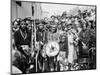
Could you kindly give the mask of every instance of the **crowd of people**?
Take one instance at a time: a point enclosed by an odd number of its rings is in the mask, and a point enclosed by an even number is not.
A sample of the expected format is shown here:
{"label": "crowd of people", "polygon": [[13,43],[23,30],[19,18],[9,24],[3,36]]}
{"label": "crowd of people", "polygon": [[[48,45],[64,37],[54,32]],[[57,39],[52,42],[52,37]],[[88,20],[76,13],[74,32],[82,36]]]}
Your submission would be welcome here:
{"label": "crowd of people", "polygon": [[[61,14],[63,15],[53,15],[49,18],[45,17],[44,19],[31,19],[31,17],[27,17],[23,19],[19,18],[15,19],[12,23],[12,60],[13,68],[17,67],[20,71],[19,73],[26,73],[43,72],[62,71],[72,70],[76,70],[95,69],[96,67],[96,10],[94,9],[89,9],[91,10],[87,10],[81,11],[80,9],[76,15],[68,15],[65,11]],[[51,47],[52,49],[53,50],[58,50],[58,54],[56,51],[55,52],[50,54],[49,51]],[[51,43],[55,44],[53,49],[50,45],[53,44]],[[88,57],[88,61],[87,59]],[[83,59],[84,58],[86,59]]]}

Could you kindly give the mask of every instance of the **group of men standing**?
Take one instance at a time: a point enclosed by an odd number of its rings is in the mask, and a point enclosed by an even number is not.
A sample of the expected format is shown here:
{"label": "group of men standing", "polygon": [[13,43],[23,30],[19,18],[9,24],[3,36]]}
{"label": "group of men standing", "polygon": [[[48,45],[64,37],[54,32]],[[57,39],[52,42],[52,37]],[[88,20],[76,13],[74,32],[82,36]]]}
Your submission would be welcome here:
{"label": "group of men standing", "polygon": [[[41,22],[37,24],[36,23],[35,21],[32,21],[28,19],[20,20],[18,24],[17,25],[19,26],[18,30],[14,32],[13,36],[14,40],[14,49],[16,49],[19,53],[19,55],[20,57],[15,58],[14,59],[15,55],[11,58],[13,58],[13,65],[15,66],[23,72],[21,73],[25,73],[30,72],[29,69],[35,70],[34,73],[35,72],[55,71],[60,71],[69,70],[66,68],[65,70],[63,66],[69,65],[69,64],[73,65],[74,63],[78,63],[78,58],[80,58],[82,54],[83,53],[88,52],[88,49],[93,46],[90,44],[92,43],[94,47],[95,43],[95,33],[93,35],[94,29],[92,28],[91,30],[90,26],[93,24],[89,25],[89,23],[82,23],[77,20],[77,16],[75,19],[74,17],[74,22],[72,17],[70,21],[70,19],[66,19],[66,21],[67,25],[64,25],[63,21],[62,24],[54,23],[53,22],[55,21],[51,21],[52,23],[53,24],[47,23],[48,24]],[[59,51],[56,55],[52,57],[53,56],[48,56],[46,53],[46,48],[48,43],[50,43],[51,42],[56,42],[59,46]],[[18,60],[20,59],[18,58],[23,59],[25,58],[25,60]],[[56,46],[52,49],[55,49],[56,51]],[[83,22],[82,19],[81,21]],[[34,69],[38,69],[36,70]],[[14,23],[15,25],[15,22]],[[38,66],[35,66],[36,65]],[[31,67],[32,66],[34,67]]]}

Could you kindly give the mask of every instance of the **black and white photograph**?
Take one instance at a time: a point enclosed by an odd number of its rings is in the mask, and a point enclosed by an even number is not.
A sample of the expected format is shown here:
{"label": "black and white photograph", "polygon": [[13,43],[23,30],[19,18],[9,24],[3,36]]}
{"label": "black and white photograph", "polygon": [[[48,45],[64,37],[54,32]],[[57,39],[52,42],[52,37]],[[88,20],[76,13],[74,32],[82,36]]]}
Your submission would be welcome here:
{"label": "black and white photograph", "polygon": [[88,5],[63,3],[43,2],[31,1],[27,1],[11,0],[11,41],[11,74],[28,74],[41,73],[60,72],[78,71],[87,70],[94,70],[97,68],[96,65],[96,20],[97,14],[96,9],[97,9],[96,5]]}

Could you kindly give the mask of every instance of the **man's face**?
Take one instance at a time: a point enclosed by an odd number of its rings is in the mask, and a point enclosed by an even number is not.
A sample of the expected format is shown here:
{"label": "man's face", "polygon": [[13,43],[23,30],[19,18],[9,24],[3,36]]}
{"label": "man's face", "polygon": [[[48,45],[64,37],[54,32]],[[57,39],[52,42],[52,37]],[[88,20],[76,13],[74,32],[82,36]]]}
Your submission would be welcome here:
{"label": "man's face", "polygon": [[64,35],[61,37],[61,41],[64,42],[66,38]]}
{"label": "man's face", "polygon": [[23,22],[21,22],[21,28],[24,29],[26,28],[26,24],[23,20]]}
{"label": "man's face", "polygon": [[62,26],[60,25],[58,25],[58,29],[61,30],[62,28]]}

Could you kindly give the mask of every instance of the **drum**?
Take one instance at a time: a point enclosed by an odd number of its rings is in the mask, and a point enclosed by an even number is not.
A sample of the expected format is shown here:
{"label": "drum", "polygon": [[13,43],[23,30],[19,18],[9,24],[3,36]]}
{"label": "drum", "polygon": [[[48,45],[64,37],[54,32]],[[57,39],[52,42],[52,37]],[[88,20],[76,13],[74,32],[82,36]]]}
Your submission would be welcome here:
{"label": "drum", "polygon": [[48,42],[45,46],[45,51],[47,56],[52,57],[53,55],[53,57],[57,55],[58,54],[60,49],[59,48],[59,44],[57,42],[51,41],[52,42]]}

